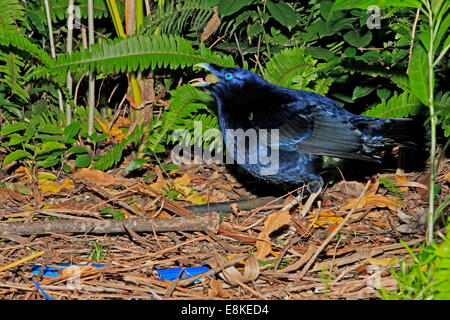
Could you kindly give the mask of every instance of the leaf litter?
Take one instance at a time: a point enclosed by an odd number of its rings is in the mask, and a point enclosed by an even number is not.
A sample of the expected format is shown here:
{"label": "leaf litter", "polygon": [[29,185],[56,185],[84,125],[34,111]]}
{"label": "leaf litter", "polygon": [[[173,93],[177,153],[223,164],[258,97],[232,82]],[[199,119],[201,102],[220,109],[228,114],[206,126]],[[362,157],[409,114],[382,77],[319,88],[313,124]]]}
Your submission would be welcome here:
{"label": "leaf litter", "polygon": [[[363,181],[341,181],[325,189],[304,218],[300,213],[301,207],[295,206],[289,210],[281,210],[293,197],[287,193],[267,198],[255,207],[244,205],[255,195],[223,167],[212,165],[185,165],[179,170],[172,170],[166,174],[158,167],[148,167],[154,178],[126,177],[119,168],[106,173],[98,170],[80,169],[70,174],[47,171],[38,172],[36,180],[24,166],[16,170],[10,178],[3,179],[0,196],[0,299],[42,300],[50,297],[55,300],[74,299],[268,299],[379,299],[378,287],[393,290],[397,285],[390,270],[408,255],[400,240],[411,246],[424,242],[425,230],[423,217],[426,213],[426,172],[415,172],[401,175],[387,174],[398,185],[401,198],[380,184],[380,174]],[[450,160],[444,157],[438,175],[442,195],[448,195],[450,187]],[[70,224],[70,231],[37,233],[36,228],[27,228],[40,222]],[[44,272],[32,273],[32,267],[56,267],[56,276],[48,276]],[[187,277],[186,269],[207,266],[207,271]],[[179,276],[170,282],[159,277],[166,270]],[[105,229],[103,233],[93,233],[94,227],[101,223]],[[25,231],[20,234],[7,231],[21,225]],[[140,219],[152,218],[147,229]],[[375,285],[372,280],[375,271],[379,278]],[[218,211],[214,215],[208,213],[209,207]],[[364,187],[370,179],[370,184],[364,193]],[[201,207],[204,213],[194,213]]]}

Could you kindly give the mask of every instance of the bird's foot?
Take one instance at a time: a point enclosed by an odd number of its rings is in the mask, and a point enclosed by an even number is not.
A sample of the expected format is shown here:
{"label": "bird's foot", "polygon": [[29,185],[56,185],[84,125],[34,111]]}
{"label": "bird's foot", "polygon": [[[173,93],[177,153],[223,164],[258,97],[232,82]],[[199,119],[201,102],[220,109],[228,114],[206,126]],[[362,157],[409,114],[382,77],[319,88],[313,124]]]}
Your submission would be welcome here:
{"label": "bird's foot", "polygon": [[310,180],[306,185],[307,189],[311,194],[316,193],[319,189],[321,190],[322,185],[323,187],[323,181],[321,177],[320,179],[318,179]]}

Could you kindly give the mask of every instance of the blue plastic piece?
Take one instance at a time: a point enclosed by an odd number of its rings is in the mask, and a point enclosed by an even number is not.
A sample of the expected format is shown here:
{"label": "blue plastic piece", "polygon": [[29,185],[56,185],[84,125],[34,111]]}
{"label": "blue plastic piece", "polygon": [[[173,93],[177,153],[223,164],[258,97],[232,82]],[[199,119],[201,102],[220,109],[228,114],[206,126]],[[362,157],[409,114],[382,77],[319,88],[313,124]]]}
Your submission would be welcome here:
{"label": "blue plastic piece", "polygon": [[46,299],[47,300],[52,300],[51,298],[43,289],[36,281],[32,279],[33,282],[40,291],[44,296]]}
{"label": "blue plastic piece", "polygon": [[[192,277],[198,274],[203,273],[209,270],[210,270],[210,268],[206,266],[199,266],[201,267],[196,267],[176,268],[172,268],[162,269],[156,270],[160,280],[167,280],[172,281],[176,279],[183,279]],[[193,282],[197,282],[200,280],[196,280]]]}
{"label": "blue plastic piece", "polygon": [[[51,277],[57,277],[59,276],[61,271],[68,267],[74,265],[72,264],[56,264],[53,266],[46,266],[32,265],[31,268],[31,273],[36,274],[38,274]],[[105,264],[89,264],[92,266],[98,268],[103,268]],[[88,264],[75,264],[75,266],[85,266]]]}

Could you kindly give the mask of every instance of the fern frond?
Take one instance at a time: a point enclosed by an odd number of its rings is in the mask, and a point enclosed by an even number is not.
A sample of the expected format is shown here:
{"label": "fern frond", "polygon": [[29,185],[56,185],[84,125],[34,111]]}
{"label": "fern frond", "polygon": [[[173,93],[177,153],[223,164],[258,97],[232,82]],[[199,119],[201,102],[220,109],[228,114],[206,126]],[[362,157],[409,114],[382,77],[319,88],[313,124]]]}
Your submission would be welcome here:
{"label": "fern frond", "polygon": [[[267,81],[282,87],[283,87],[313,91],[313,87],[309,84],[319,79],[319,71],[329,67],[329,64],[317,64],[317,61],[310,56],[305,56],[303,47],[286,48],[271,59],[266,65],[264,76]],[[332,82],[331,78],[316,84],[316,88],[321,92],[327,92],[329,86]]]}
{"label": "fern frond", "polygon": [[387,77],[393,81],[398,87],[404,91],[409,91],[409,84],[408,77],[405,73],[403,69],[393,67],[389,69],[384,65],[378,64],[369,64],[366,62],[358,60],[351,58],[345,58],[341,60],[340,65],[342,67],[346,70],[352,72],[357,72],[363,74],[371,75],[375,74]]}
{"label": "fern frond", "polygon": [[326,95],[328,92],[330,85],[333,83],[334,79],[332,78],[323,78],[318,80],[317,80],[313,90],[314,92],[322,95]]}
{"label": "fern frond", "polygon": [[115,165],[120,162],[124,150],[128,143],[126,139],[123,139],[120,143],[115,145],[112,149],[95,161],[93,165],[93,169],[105,171],[103,170],[107,170]]}
{"label": "fern frond", "polygon": [[163,8],[157,11],[155,15],[147,18],[146,26],[150,31],[151,33],[158,28],[159,34],[180,34],[188,28],[198,31],[203,27],[214,13],[213,7],[209,5],[209,0],[188,0],[181,3],[172,1]]}
{"label": "fern frond", "polygon": [[45,65],[49,65],[51,60],[48,54],[42,49],[33,43],[26,37],[18,33],[14,29],[13,31],[1,28],[0,29],[0,45],[7,47],[12,46],[37,58]]}
{"label": "fern frond", "polygon": [[[186,130],[190,135],[186,134],[179,137],[179,142],[188,145],[193,145],[197,137],[193,134],[196,121],[202,123],[202,135],[206,130],[219,127],[217,119],[213,113],[209,110],[208,106],[214,103],[212,96],[205,92],[188,85],[184,85],[178,87],[170,92],[172,97],[169,101],[170,105],[169,109],[164,113],[164,117],[161,126],[158,131],[149,136],[147,140],[147,148],[154,152],[162,142],[168,143],[173,142],[171,133],[178,129]],[[192,139],[188,139],[189,135]]]}
{"label": "fern frond", "polygon": [[407,92],[397,95],[392,96],[391,98],[380,103],[374,107],[364,112],[362,115],[367,116],[373,117],[392,118],[402,118],[407,117],[418,114],[423,105],[420,102],[414,95]]}
{"label": "fern frond", "polygon": [[18,32],[16,25],[26,23],[24,9],[21,3],[17,0],[0,0],[0,19],[1,25],[0,23],[1,28],[5,30],[14,31]]}
{"label": "fern frond", "polygon": [[[69,0],[52,0],[51,5],[52,9],[50,11],[51,18],[54,23],[60,20],[66,20],[68,17],[68,8]],[[93,11],[94,18],[101,18],[108,17],[109,13],[107,5],[105,0],[94,0],[93,5],[94,13]],[[79,14],[78,18],[86,19],[88,16],[88,0],[79,0],[75,2],[75,14]],[[121,1],[116,1],[120,15],[123,16],[124,11],[124,7]]]}
{"label": "fern frond", "polygon": [[128,138],[124,139],[118,144],[115,145],[112,149],[95,161],[93,165],[93,169],[101,170],[104,171],[109,169],[121,161],[123,152],[127,146],[133,143],[136,145],[141,138],[143,134],[143,130],[137,125],[134,131]]}
{"label": "fern frond", "polygon": [[22,99],[26,101],[29,99],[29,95],[23,88],[23,81],[21,80],[20,71],[24,64],[23,60],[20,56],[16,55],[11,52],[7,53],[0,52],[0,73],[1,77],[0,79],[0,83],[4,83],[10,87],[13,94],[17,95]]}
{"label": "fern frond", "polygon": [[181,37],[177,36],[150,36],[146,34],[142,34],[124,39],[119,39],[103,41],[99,44],[94,45],[91,50],[85,49],[81,49],[71,54],[68,53],[58,57],[52,61],[51,73],[60,77],[64,77],[68,69],[73,71],[80,66],[84,66],[88,70],[98,69],[100,71],[105,73],[141,70],[148,68],[167,67],[172,69],[189,66],[202,62],[211,63],[223,66],[233,66],[234,62],[232,56],[224,56],[212,52],[201,43],[199,50],[195,50],[189,42]]}
{"label": "fern frond", "polygon": [[[0,0],[0,6],[1,10],[0,15],[0,82],[5,84],[11,88],[11,92],[27,102],[29,95],[24,89],[24,82],[22,70],[24,66],[24,55],[19,55],[15,50],[11,50],[10,46],[17,48],[25,52],[35,53],[39,50],[35,45],[31,43],[29,39],[21,35],[19,25],[28,25],[24,16],[24,9],[21,3],[17,0]],[[45,54],[41,50],[38,55],[42,55],[45,60]]]}
{"label": "fern frond", "polygon": [[193,129],[193,121],[191,126],[186,126],[186,118],[193,118],[193,115],[201,109],[207,110],[207,105],[215,102],[212,96],[206,92],[198,89],[189,85],[184,85],[178,87],[170,92],[172,97],[169,101],[170,105],[169,109],[165,114],[162,127],[165,128],[170,126],[171,131],[180,128]]}

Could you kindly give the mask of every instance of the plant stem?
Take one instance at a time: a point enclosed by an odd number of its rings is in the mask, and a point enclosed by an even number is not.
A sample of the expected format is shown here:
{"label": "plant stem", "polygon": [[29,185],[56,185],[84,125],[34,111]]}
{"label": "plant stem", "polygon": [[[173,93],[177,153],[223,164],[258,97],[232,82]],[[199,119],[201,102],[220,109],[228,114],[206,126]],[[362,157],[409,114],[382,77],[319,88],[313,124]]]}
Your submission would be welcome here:
{"label": "plant stem", "polygon": [[[68,15],[68,22],[67,45],[67,52],[72,52],[73,42],[74,15],[74,0],[69,0]],[[71,108],[70,102],[68,100],[66,103],[66,107],[65,111],[66,115],[66,126],[70,124],[72,119]],[[72,95],[73,83],[73,79],[70,70],[70,68],[67,72],[67,83],[66,83],[68,91],[70,93],[70,97]]]}
{"label": "plant stem", "polygon": [[[45,0],[44,2],[48,27],[50,45],[51,53],[51,57],[54,58],[56,57],[56,53],[55,49],[52,25],[48,0]],[[59,107],[62,113],[63,112],[64,112],[63,100],[62,93],[60,89],[58,89],[58,95]]]}
{"label": "plant stem", "polygon": [[427,4],[430,37],[429,39],[428,62],[429,97],[429,104],[431,132],[430,166],[430,176],[429,199],[429,210],[427,216],[427,246],[433,241],[434,215],[435,179],[436,175],[435,170],[436,142],[436,129],[437,121],[434,106],[434,83],[433,79],[434,71],[433,67],[434,65],[434,59],[433,48],[434,36],[433,13],[428,0],[428,6]]}
{"label": "plant stem", "polygon": [[[88,115],[88,135],[92,135],[94,130],[94,124],[95,102],[95,85],[94,70],[89,70],[89,78],[88,82],[89,82],[88,104],[89,108]],[[88,0],[88,33],[89,49],[94,43],[94,25],[93,4],[93,0]]]}

